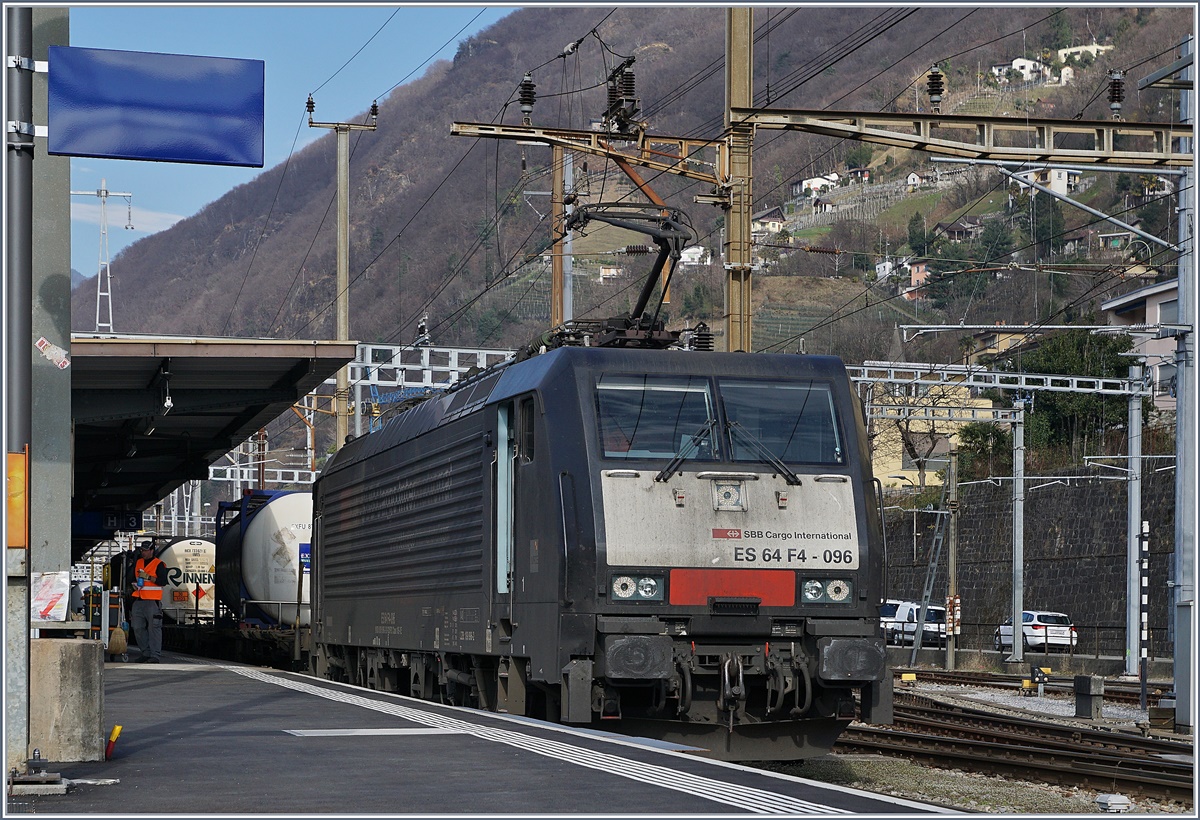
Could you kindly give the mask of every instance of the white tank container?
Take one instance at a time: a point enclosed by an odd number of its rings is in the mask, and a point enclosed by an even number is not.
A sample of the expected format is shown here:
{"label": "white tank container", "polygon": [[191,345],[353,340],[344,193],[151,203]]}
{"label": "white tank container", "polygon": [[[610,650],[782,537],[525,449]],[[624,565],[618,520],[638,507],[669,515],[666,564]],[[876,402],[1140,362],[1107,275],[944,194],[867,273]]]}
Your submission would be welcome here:
{"label": "white tank container", "polygon": [[182,537],[171,542],[157,555],[168,567],[167,580],[162,599],[164,616],[175,623],[195,623],[198,617],[201,622],[212,620],[216,597],[214,593],[216,554],[216,546],[213,541],[194,537]]}
{"label": "white tank container", "polygon": [[[253,514],[246,528],[240,555],[241,577],[248,600],[255,602],[264,614],[286,626],[296,624],[296,603],[298,592],[301,600],[300,625],[307,625],[309,613],[309,564],[312,521],[312,494],[305,491],[276,496]],[[305,576],[300,584],[300,572]]]}

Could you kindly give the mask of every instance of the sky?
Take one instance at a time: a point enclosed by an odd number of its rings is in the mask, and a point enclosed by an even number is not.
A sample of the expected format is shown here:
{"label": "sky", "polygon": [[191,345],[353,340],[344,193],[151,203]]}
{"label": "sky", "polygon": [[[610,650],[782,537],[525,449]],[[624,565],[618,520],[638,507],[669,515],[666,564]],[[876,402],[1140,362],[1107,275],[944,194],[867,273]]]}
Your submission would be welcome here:
{"label": "sky", "polygon": [[416,81],[434,59],[453,59],[458,42],[512,12],[515,7],[454,4],[438,6],[352,5],[151,5],[139,3],[135,6],[86,5],[70,7],[70,45],[76,47],[262,60],[265,66],[264,168],[245,168],[82,158],[71,159],[71,191],[89,192],[72,196],[72,268],[85,276],[95,276],[101,261],[101,198],[94,193],[104,186],[110,193],[106,200],[109,260],[130,243],[167,228],[288,158],[289,154],[330,133],[328,129],[308,127],[304,103],[311,92],[316,105],[314,119],[324,122],[360,121],[374,99],[381,100],[394,85]]}

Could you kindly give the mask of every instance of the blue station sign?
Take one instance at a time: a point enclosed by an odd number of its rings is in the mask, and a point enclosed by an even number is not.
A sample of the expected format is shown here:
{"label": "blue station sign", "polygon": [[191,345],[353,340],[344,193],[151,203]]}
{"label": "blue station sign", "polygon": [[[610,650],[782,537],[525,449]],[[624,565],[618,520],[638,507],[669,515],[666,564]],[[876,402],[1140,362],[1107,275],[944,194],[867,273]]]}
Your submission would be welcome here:
{"label": "blue station sign", "polygon": [[264,97],[265,74],[264,61],[54,46],[48,52],[48,153],[58,155],[253,167],[264,166]]}

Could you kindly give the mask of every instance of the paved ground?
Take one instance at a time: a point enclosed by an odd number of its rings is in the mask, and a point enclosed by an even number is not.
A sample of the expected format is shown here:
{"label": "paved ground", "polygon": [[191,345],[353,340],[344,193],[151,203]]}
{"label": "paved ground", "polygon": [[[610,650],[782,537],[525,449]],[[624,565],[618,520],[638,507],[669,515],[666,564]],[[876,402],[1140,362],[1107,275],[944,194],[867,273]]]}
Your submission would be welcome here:
{"label": "paved ground", "polygon": [[851,812],[870,815],[937,811],[935,807],[699,758],[695,755],[537,722],[431,704],[278,671],[166,655],[162,665],[108,664],[105,668],[105,724],[123,727],[109,762],[67,763],[49,767],[73,782],[66,795],[8,795],[5,813],[34,813],[76,817],[89,814],[344,814],[481,815],[582,814],[611,816],[657,814],[701,815],[755,813],[795,815]]}

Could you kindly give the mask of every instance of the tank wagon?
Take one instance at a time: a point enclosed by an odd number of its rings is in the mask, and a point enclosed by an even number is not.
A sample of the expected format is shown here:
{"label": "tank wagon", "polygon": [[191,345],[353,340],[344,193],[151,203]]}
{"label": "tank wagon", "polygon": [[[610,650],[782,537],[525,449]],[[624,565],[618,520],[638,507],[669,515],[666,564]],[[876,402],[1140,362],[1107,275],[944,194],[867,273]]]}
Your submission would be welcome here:
{"label": "tank wagon", "polygon": [[[186,612],[183,623],[164,627],[164,646],[216,658],[267,665],[283,669],[303,668],[309,645],[309,559],[312,518],[312,494],[307,492],[247,490],[238,501],[218,503],[215,542],[207,542],[212,548],[207,586],[201,586],[200,606],[207,604],[207,617],[195,618]],[[195,562],[201,560],[200,539],[182,539],[172,546],[187,548]],[[204,575],[181,568],[178,573],[194,597],[196,580]],[[169,611],[168,595],[164,593],[164,614]],[[168,551],[159,556],[168,561]],[[167,581],[173,583],[171,569]]]}
{"label": "tank wagon", "polygon": [[218,601],[230,616],[241,624],[269,627],[309,625],[309,572],[312,518],[312,494],[307,492],[263,490],[247,490],[238,501],[218,503],[216,546],[216,590]]}
{"label": "tank wagon", "polygon": [[878,484],[872,477],[861,409],[841,361],[833,357],[638,349],[613,336],[612,346],[565,345],[482,372],[392,418],[382,430],[350,442],[333,457],[314,486],[312,673],[380,690],[685,743],[724,759],[797,759],[825,753],[857,712],[875,724],[890,722],[891,688],[877,622],[883,560]]}
{"label": "tank wagon", "polygon": [[155,554],[168,566],[167,581],[163,591],[163,615],[167,622],[180,624],[189,623],[209,623],[213,619],[215,607],[214,582],[216,548],[213,541],[199,537],[177,537]]}
{"label": "tank wagon", "polygon": [[[216,548],[213,541],[199,536],[162,537],[148,535],[135,537],[135,543],[149,539],[155,546],[154,554],[167,566],[167,581],[164,587],[162,602],[164,625],[201,623],[212,624],[215,603],[214,582]],[[132,590],[126,587],[125,581],[139,557],[135,547],[113,555],[109,560],[105,572],[105,581],[111,590],[120,590],[124,599],[124,610],[127,615],[133,603]]]}

